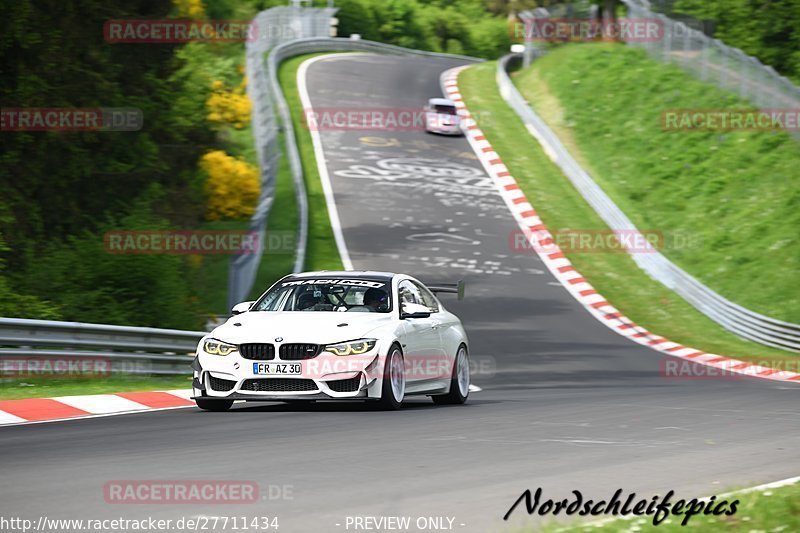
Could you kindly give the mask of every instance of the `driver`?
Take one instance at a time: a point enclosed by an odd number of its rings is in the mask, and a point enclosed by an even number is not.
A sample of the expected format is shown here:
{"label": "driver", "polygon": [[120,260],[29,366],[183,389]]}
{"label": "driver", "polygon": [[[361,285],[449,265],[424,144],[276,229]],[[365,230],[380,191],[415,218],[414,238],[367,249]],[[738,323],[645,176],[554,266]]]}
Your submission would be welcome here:
{"label": "driver", "polygon": [[382,289],[375,288],[371,288],[364,292],[363,305],[371,308],[372,312],[385,312],[388,308],[388,293]]}
{"label": "driver", "polygon": [[298,298],[297,309],[300,310],[310,310],[320,302],[320,298],[318,298],[310,291],[304,293]]}

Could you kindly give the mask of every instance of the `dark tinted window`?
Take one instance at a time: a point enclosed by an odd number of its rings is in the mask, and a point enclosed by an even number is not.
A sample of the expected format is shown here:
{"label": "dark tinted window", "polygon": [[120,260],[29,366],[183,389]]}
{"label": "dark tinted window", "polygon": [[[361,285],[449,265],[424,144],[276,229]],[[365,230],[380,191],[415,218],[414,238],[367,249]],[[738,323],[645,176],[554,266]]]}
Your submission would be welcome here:
{"label": "dark tinted window", "polygon": [[341,312],[345,311],[362,312],[377,312],[386,313],[391,310],[390,283],[384,280],[354,278],[350,279],[293,279],[289,278],[278,283],[267,292],[253,307],[253,311],[324,311]]}

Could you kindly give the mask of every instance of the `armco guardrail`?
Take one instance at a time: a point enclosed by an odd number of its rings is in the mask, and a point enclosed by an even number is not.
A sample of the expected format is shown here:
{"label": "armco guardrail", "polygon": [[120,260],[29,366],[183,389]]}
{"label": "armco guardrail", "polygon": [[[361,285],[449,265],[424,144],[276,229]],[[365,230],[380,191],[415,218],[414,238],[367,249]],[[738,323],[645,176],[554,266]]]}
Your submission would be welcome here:
{"label": "armco guardrail", "polygon": [[10,318],[0,318],[0,377],[11,375],[18,371],[19,363],[39,359],[45,359],[63,361],[102,360],[107,362],[108,371],[117,373],[190,375],[191,356],[204,332],[80,323]]}
{"label": "armco guardrail", "polygon": [[[668,260],[665,256],[653,249],[645,253],[629,253],[639,267],[652,277],[677,293],[697,309],[728,330],[747,339],[766,345],[794,351],[800,351],[800,325],[780,321],[749,310],[732,302],[704,285],[686,272]],[[513,54],[503,57],[497,64],[496,79],[502,96],[524,123],[529,131],[539,142],[548,156],[564,173],[584,198],[612,230],[624,232],[629,235],[639,237],[637,229],[622,211],[568,152],[555,134],[531,108],[514,85],[508,74],[511,61],[521,61],[521,55]],[[641,235],[641,242],[647,241]]]}

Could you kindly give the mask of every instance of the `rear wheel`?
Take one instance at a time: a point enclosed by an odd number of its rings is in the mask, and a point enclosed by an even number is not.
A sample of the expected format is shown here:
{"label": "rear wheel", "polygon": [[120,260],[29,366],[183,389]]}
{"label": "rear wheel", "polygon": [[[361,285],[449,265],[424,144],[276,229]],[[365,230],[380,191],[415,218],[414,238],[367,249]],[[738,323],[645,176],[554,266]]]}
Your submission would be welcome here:
{"label": "rear wheel", "polygon": [[216,399],[200,398],[195,399],[195,400],[198,407],[204,410],[213,411],[227,411],[233,404],[233,400]]}
{"label": "rear wheel", "polygon": [[450,390],[447,394],[431,396],[435,404],[464,404],[469,394],[470,378],[469,363],[466,346],[461,345],[457,352],[454,363],[451,377]]}
{"label": "rear wheel", "polygon": [[399,346],[395,344],[390,349],[385,362],[381,398],[378,405],[381,409],[388,410],[395,410],[400,408],[405,395],[405,371],[403,355]]}

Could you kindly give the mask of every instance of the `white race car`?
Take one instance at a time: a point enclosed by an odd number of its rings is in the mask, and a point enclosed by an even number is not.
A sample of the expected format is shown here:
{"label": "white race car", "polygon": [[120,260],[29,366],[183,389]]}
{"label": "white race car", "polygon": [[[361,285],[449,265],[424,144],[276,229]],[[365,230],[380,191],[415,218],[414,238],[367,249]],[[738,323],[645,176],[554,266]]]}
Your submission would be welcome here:
{"label": "white race car", "polygon": [[244,302],[233,307],[231,318],[200,340],[194,362],[193,396],[199,408],[217,411],[229,409],[235,400],[260,401],[373,400],[385,409],[398,409],[406,396],[429,395],[436,404],[463,404],[468,397],[470,382],[467,336],[459,319],[444,308],[433,292],[452,292],[463,298],[464,282],[427,287],[415,278],[403,274],[363,271],[326,271],[290,275],[278,281],[255,302]]}
{"label": "white race car", "polygon": [[425,116],[425,128],[426,132],[448,135],[462,135],[461,120],[454,101],[443,98],[431,98],[424,108]]}

